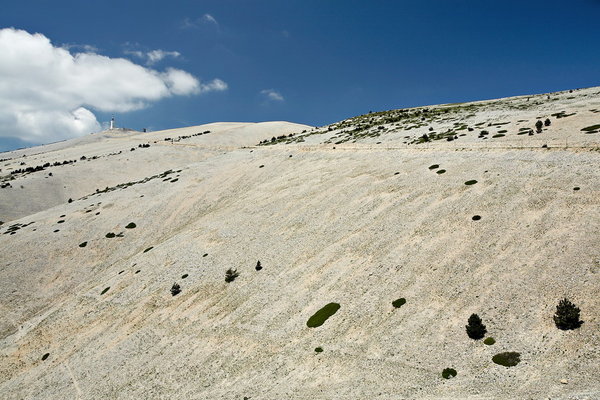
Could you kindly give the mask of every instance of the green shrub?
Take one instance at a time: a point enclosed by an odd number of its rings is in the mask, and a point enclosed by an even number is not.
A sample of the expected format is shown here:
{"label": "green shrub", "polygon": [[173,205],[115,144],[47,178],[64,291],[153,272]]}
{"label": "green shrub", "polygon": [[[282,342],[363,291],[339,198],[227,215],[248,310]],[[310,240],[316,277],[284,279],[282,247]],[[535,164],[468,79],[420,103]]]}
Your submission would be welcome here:
{"label": "green shrub", "polygon": [[406,299],[404,298],[400,298],[392,302],[393,307],[395,308],[399,308],[406,303]]}
{"label": "green shrub", "polygon": [[44,361],[49,357],[50,353],[46,353],[42,356],[41,360]]}
{"label": "green shrub", "polygon": [[317,347],[313,350],[318,353],[323,352],[323,348],[321,347]]}
{"label": "green shrub", "polygon": [[481,220],[481,216],[479,215],[474,215],[472,218],[473,221],[477,221]]}
{"label": "green shrub", "polygon": [[105,294],[110,288],[111,287],[106,287],[101,293],[101,295]]}
{"label": "green shrub", "polygon": [[80,249],[81,248],[83,248],[87,246],[87,241],[85,241],[79,244]]}
{"label": "green shrub", "polygon": [[438,164],[434,164],[430,166],[429,169],[431,170],[439,168],[439,165]]}
{"label": "green shrub", "polygon": [[181,279],[185,279],[190,275],[186,274],[183,274],[181,277]]}
{"label": "green shrub", "polygon": [[494,345],[495,343],[495,339],[491,337],[489,337],[484,340],[484,344],[489,345]]}
{"label": "green shrub", "polygon": [[520,353],[514,352],[505,352],[494,355],[491,360],[496,364],[508,367],[516,366],[520,361]]}
{"label": "green shrub", "polygon": [[568,299],[564,298],[559,303],[556,308],[556,312],[553,318],[556,325],[558,329],[565,330],[571,330],[579,328],[583,323],[580,319],[580,309],[573,304]]}
{"label": "green shrub", "polygon": [[473,185],[477,183],[477,180],[468,180],[470,181],[466,181],[465,184],[466,185]]}
{"label": "green shrub", "polygon": [[326,320],[337,312],[340,308],[340,304],[336,303],[329,303],[323,307],[308,319],[307,324],[308,327],[313,328],[321,326]]}
{"label": "green shrub", "polygon": [[129,224],[125,226],[125,228],[130,229],[136,228],[136,224],[132,222],[129,223]]}
{"label": "green shrub", "polygon": [[259,261],[257,261],[257,263],[255,267],[256,271],[260,271],[262,268],[261,262]]}
{"label": "green shrub", "polygon": [[174,283],[171,288],[170,291],[173,297],[174,296],[175,296],[181,292],[181,286],[176,283]]}
{"label": "green shrub", "polygon": [[111,232],[108,233],[104,236],[107,238],[113,238],[117,235],[115,233]]}
{"label": "green shrub", "polygon": [[143,253],[145,253],[153,249],[153,246],[152,246],[148,248],[143,251]]}
{"label": "green shrub", "polygon": [[445,368],[442,372],[442,377],[445,379],[450,379],[456,376],[457,375],[457,371],[455,369],[451,368]]}
{"label": "green shrub", "polygon": [[443,174],[447,171],[445,169],[441,169],[435,172],[438,174]]}
{"label": "green shrub", "polygon": [[236,271],[236,269],[229,268],[226,272],[225,275],[225,282],[229,283],[234,281],[240,274]]}
{"label": "green shrub", "polygon": [[481,318],[476,314],[472,314],[468,320],[468,325],[466,325],[466,331],[469,338],[476,340],[483,338],[487,332],[486,326],[482,322]]}

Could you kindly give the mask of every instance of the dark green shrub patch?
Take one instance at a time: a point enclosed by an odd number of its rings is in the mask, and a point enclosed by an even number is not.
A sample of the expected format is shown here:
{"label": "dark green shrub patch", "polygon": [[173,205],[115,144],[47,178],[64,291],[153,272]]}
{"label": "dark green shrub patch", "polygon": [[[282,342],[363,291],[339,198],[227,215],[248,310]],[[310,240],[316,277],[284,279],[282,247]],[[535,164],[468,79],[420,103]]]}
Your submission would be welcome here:
{"label": "dark green shrub patch", "polygon": [[580,187],[574,187],[573,190],[576,191],[580,190]]}
{"label": "dark green shrub patch", "polygon": [[42,356],[41,360],[44,361],[49,357],[50,353],[46,353]]}
{"label": "dark green shrub patch", "polygon": [[113,238],[117,235],[115,233],[111,232],[108,233],[104,236],[107,238]]}
{"label": "dark green shrub patch", "polygon": [[181,286],[176,283],[174,283],[170,291],[173,297],[174,296],[175,296],[181,292]]}
{"label": "dark green shrub patch", "polygon": [[187,274],[185,274],[181,276],[181,279],[185,279],[190,275]]}
{"label": "dark green shrub patch", "polygon": [[153,246],[152,246],[148,248],[143,251],[143,253],[145,253],[153,249]]}
{"label": "dark green shrub patch", "polygon": [[438,164],[434,164],[430,166],[429,169],[431,170],[439,168],[439,165]]}
{"label": "dark green shrub patch", "polygon": [[477,183],[477,180],[468,180],[470,181],[466,181],[465,184],[466,185],[473,185]]}
{"label": "dark green shrub patch", "polygon": [[474,215],[472,218],[473,221],[476,221],[481,220],[481,216],[478,215]]}
{"label": "dark green shrub patch", "polygon": [[128,229],[132,229],[136,228],[136,224],[132,222],[129,223],[129,224],[124,227]]}
{"label": "dark green shrub patch", "polygon": [[101,293],[101,295],[105,294],[110,288],[111,287],[106,287]]}
{"label": "dark green shrub patch", "polygon": [[313,328],[321,326],[324,322],[338,311],[341,306],[337,303],[329,303],[323,307],[308,319],[307,324],[308,327]]}
{"label": "dark green shrub patch", "polygon": [[406,303],[406,299],[404,298],[400,298],[398,299],[393,301],[392,304],[394,308],[399,308]]}
{"label": "dark green shrub patch", "polygon": [[87,241],[85,241],[79,244],[80,249],[81,248],[83,248],[87,246]]}
{"label": "dark green shrub patch", "polygon": [[317,353],[319,353],[323,352],[323,348],[321,347],[317,347],[313,350]]}
{"label": "dark green shrub patch", "polygon": [[441,169],[435,172],[438,174],[443,174],[447,171],[445,169]]}
{"label": "dark green shrub patch", "polygon": [[508,367],[516,366],[520,361],[520,353],[514,352],[505,352],[494,355],[491,360],[496,364]]}
{"label": "dark green shrub patch", "polygon": [[236,271],[236,269],[229,268],[226,272],[225,277],[225,282],[229,283],[234,281],[240,274]]}
{"label": "dark green shrub patch", "polygon": [[490,337],[489,337],[485,339],[484,342],[485,345],[494,345],[496,341],[495,340],[494,338]]}
{"label": "dark green shrub patch", "polygon": [[450,379],[456,376],[457,375],[457,371],[455,369],[451,368],[445,368],[442,372],[442,377],[445,379]]}

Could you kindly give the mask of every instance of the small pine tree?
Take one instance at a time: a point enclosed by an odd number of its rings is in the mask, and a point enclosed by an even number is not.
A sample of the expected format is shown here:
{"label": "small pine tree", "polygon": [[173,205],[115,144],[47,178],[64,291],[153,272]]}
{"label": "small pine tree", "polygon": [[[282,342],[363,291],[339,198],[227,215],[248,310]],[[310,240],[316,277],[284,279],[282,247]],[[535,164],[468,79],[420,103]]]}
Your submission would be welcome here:
{"label": "small pine tree", "polygon": [[535,125],[536,129],[536,130],[538,133],[542,131],[543,123],[541,120],[538,120]]}
{"label": "small pine tree", "polygon": [[550,118],[549,120],[548,118],[544,121],[544,125],[546,126],[550,126],[551,124]]}
{"label": "small pine tree", "polygon": [[466,331],[469,338],[476,340],[483,338],[487,332],[486,326],[482,322],[481,318],[476,314],[472,314],[468,320],[468,325],[466,325]]}
{"label": "small pine tree", "polygon": [[573,304],[568,299],[564,298],[559,303],[556,308],[556,312],[553,318],[556,325],[558,329],[565,330],[571,330],[579,328],[583,323],[583,321],[580,321],[580,309]]}
{"label": "small pine tree", "polygon": [[260,271],[262,268],[261,262],[259,261],[257,261],[256,268],[255,266],[256,271]]}
{"label": "small pine tree", "polygon": [[239,273],[234,269],[230,268],[226,271],[225,278],[225,282],[229,283],[234,281],[239,275]]}
{"label": "small pine tree", "polygon": [[172,296],[175,296],[181,292],[181,286],[176,283],[174,283],[170,291],[171,291]]}

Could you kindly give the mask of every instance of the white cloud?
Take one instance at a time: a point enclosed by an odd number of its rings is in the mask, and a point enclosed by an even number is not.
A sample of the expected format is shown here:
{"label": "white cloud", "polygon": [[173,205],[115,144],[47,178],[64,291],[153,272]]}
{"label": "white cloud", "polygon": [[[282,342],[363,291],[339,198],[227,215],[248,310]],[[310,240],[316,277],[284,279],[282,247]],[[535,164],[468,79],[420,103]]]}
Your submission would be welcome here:
{"label": "white cloud", "polygon": [[[227,89],[227,84],[217,79],[203,84],[190,73],[170,67],[163,72],[144,67],[122,58],[111,58],[91,52],[71,53],[68,49],[53,46],[49,39],[41,34],[31,34],[25,31],[7,28],[0,31],[0,137],[16,137],[29,142],[46,142],[70,138],[100,130],[101,126],[91,110],[110,112],[126,112],[143,108],[160,99],[177,95],[189,95]],[[155,58],[170,56],[156,53]]]}
{"label": "white cloud", "polygon": [[214,25],[218,31],[219,26],[219,22],[217,21],[215,17],[207,13],[200,17],[192,20],[188,17],[184,18],[184,19],[181,25],[181,29],[188,29],[199,28],[203,24],[210,25]]}
{"label": "white cloud", "polygon": [[132,50],[128,49],[124,50],[124,54],[131,55],[141,59],[145,60],[146,65],[152,65],[168,57],[177,58],[181,56],[180,52],[174,51],[167,51],[159,49],[154,50],[145,52],[138,50]]}
{"label": "white cloud", "polygon": [[207,13],[208,14],[204,14],[201,19],[203,22],[210,23],[217,25],[219,25],[216,19],[211,15]]}
{"label": "white cloud", "polygon": [[281,102],[285,100],[281,93],[273,89],[265,89],[260,92],[260,93],[268,99],[268,100]]}

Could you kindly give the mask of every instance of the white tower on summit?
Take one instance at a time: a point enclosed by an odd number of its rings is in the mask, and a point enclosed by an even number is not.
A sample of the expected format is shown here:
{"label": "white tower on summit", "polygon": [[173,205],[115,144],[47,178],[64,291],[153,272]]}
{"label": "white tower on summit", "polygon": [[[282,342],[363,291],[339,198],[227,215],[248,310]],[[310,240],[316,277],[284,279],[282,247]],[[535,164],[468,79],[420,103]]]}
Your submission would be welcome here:
{"label": "white tower on summit", "polygon": [[108,129],[113,130],[114,128],[114,121],[115,119],[113,115],[110,122],[110,128]]}

